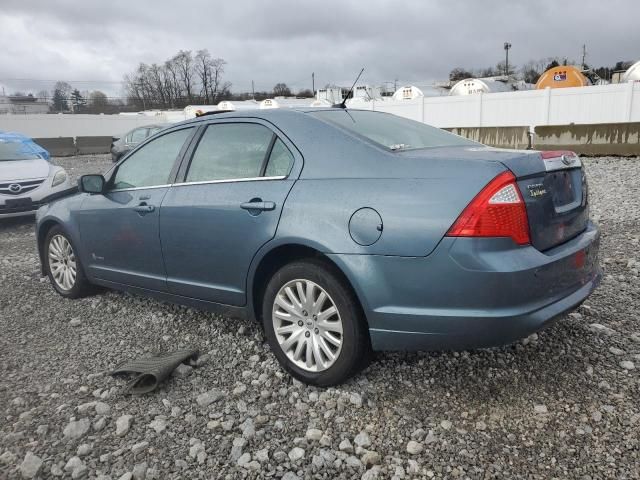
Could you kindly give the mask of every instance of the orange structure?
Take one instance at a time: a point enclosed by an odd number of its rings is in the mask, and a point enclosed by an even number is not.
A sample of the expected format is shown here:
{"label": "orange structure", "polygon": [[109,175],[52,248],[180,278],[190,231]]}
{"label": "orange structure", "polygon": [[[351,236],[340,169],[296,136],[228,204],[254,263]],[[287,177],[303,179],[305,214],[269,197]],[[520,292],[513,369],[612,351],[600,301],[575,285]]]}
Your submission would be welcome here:
{"label": "orange structure", "polygon": [[543,89],[548,87],[553,88],[580,87],[590,85],[589,79],[577,68],[573,66],[558,66],[550,69],[543,73],[538,80],[535,87],[537,89]]}

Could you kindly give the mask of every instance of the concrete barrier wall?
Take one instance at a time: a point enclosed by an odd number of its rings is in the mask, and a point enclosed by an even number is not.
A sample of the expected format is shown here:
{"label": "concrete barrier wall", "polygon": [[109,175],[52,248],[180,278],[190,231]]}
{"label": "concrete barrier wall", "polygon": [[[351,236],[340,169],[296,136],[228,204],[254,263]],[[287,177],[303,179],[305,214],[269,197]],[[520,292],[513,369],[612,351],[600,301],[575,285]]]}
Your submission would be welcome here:
{"label": "concrete barrier wall", "polygon": [[76,154],[76,145],[73,137],[58,137],[56,138],[34,138],[34,141],[48,151],[51,156],[70,156]]}
{"label": "concrete barrier wall", "polygon": [[457,135],[494,147],[504,148],[525,149],[530,146],[529,127],[524,127],[473,127],[451,128],[445,129]]}
{"label": "concrete barrier wall", "polygon": [[105,154],[110,152],[112,136],[91,136],[89,137],[68,137],[46,138],[34,138],[35,142],[47,150],[51,156],[62,157],[66,156],[92,154]]}
{"label": "concrete barrier wall", "polygon": [[76,142],[77,154],[83,155],[84,154],[94,154],[109,153],[112,139],[112,136],[91,136],[87,137],[76,137]]}
{"label": "concrete barrier wall", "polygon": [[572,150],[579,154],[596,156],[601,155],[640,156],[640,122],[625,123],[598,124],[588,125],[573,125],[539,126],[535,128],[534,148],[543,150],[564,149]]}

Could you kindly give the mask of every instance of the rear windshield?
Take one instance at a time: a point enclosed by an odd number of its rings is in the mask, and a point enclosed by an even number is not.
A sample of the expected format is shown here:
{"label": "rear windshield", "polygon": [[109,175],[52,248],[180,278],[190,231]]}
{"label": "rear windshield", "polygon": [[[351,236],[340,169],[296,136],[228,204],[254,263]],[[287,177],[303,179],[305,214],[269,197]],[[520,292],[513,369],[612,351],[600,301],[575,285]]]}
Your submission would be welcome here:
{"label": "rear windshield", "polygon": [[33,152],[29,146],[23,142],[9,141],[0,139],[0,161],[13,161],[18,160],[39,159],[41,156]]}
{"label": "rear windshield", "polygon": [[436,147],[479,145],[477,143],[425,124],[390,114],[369,111],[336,109],[313,112],[311,114],[344,129],[366,138],[393,151],[409,150]]}

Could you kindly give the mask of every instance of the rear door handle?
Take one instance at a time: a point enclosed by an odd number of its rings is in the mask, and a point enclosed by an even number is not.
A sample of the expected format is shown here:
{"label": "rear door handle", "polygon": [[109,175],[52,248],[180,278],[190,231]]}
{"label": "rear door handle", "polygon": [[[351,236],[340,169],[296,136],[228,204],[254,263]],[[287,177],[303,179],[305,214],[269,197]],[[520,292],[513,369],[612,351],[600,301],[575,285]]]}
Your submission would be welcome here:
{"label": "rear door handle", "polygon": [[264,211],[271,211],[275,209],[276,205],[273,201],[251,201],[247,202],[241,204],[240,207],[245,210]]}
{"label": "rear door handle", "polygon": [[141,204],[132,208],[132,209],[142,215],[153,212],[155,210],[155,206],[151,205],[143,204]]}

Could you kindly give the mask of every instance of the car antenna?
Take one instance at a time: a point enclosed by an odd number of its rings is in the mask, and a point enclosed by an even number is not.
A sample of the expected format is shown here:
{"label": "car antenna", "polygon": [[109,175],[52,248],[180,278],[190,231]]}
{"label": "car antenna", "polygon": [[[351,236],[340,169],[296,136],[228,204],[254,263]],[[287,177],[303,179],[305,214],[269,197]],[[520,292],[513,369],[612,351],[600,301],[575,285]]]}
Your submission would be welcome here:
{"label": "car antenna", "polygon": [[364,67],[363,67],[357,77],[353,84],[348,93],[341,103],[337,104],[334,104],[333,107],[337,108],[346,109],[346,101],[350,96],[351,95],[356,84],[362,74],[364,70]]}

